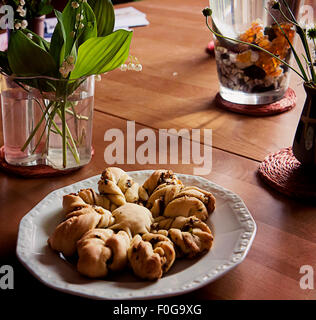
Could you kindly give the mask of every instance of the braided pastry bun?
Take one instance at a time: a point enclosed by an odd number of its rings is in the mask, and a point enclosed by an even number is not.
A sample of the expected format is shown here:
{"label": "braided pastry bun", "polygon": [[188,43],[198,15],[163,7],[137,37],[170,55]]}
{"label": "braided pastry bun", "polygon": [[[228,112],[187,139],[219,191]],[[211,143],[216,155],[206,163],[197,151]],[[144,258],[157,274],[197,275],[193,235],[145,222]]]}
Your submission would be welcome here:
{"label": "braided pastry bun", "polygon": [[188,186],[190,187],[185,187],[176,195],[172,201],[170,201],[163,211],[163,215],[166,217],[171,217],[182,216],[186,217],[195,216],[200,219],[204,221],[208,218],[209,214],[213,212],[215,208],[215,197],[211,193],[193,186]]}
{"label": "braided pastry bun", "polygon": [[169,270],[173,264],[176,256],[172,242],[165,236],[161,234],[155,234],[147,233],[142,236],[136,235],[132,240],[130,248],[128,250],[128,260],[132,268],[135,275],[143,279],[151,280],[155,280],[161,278],[163,274]]}
{"label": "braided pastry bun", "polygon": [[143,234],[149,232],[153,221],[152,215],[150,211],[146,208],[142,206],[136,204],[130,203],[126,203],[126,204],[116,209],[112,212],[113,218],[115,219],[115,223],[110,227],[113,230],[123,230],[132,238],[137,234]]}
{"label": "braided pastry bun", "polygon": [[63,200],[63,204],[66,215],[64,221],[59,224],[49,238],[48,243],[52,249],[63,253],[64,256],[72,256],[76,251],[76,243],[82,236],[86,232],[97,227],[107,227],[114,222],[111,212],[100,207],[94,206],[84,203],[82,199],[78,196],[72,194],[64,196]]}
{"label": "braided pastry bun", "polygon": [[98,187],[100,194],[105,196],[113,203],[118,207],[119,206],[123,205],[127,202],[134,203],[138,202],[138,191],[139,185],[133,181],[131,177],[127,175],[127,173],[121,169],[116,167],[110,167],[105,170],[102,173],[100,181],[98,183]]}
{"label": "braided pastry bun", "polygon": [[163,214],[165,208],[177,195],[183,189],[183,185],[179,184],[162,184],[156,188],[149,198],[146,204],[146,206],[152,213],[153,217],[157,217]]}
{"label": "braided pastry bun", "polygon": [[179,180],[172,170],[170,170],[160,169],[153,172],[149,178],[145,181],[143,185],[139,187],[139,198],[143,201],[147,201],[156,188],[163,184],[182,185],[181,181]]}
{"label": "braided pastry bun", "polygon": [[90,204],[91,205],[95,205],[100,206],[107,210],[111,211],[115,209],[117,206],[112,203],[111,202],[106,196],[101,195],[96,192],[91,188],[87,188],[89,189],[82,189],[78,192],[78,196],[86,203]]}
{"label": "braided pastry bun", "polygon": [[130,243],[130,239],[126,232],[120,230],[116,235],[112,229],[93,229],[84,234],[82,238],[77,243],[78,258],[77,269],[81,274],[91,278],[98,278],[107,276],[109,270],[114,271],[119,271],[124,269],[127,264],[127,253]]}
{"label": "braided pastry bun", "polygon": [[66,195],[64,196],[62,206],[63,206],[63,210],[66,214],[70,212],[74,211],[79,208],[89,207],[85,201],[75,193],[70,193],[72,194]]}
{"label": "braided pastry bun", "polygon": [[213,194],[205,190],[199,188],[195,186],[186,186],[177,196],[177,197],[188,196],[197,198],[201,201],[203,202],[207,209],[208,214],[211,214],[215,209],[216,199],[213,195]]}
{"label": "braided pastry bun", "polygon": [[152,226],[152,232],[157,232],[157,230],[168,230],[168,237],[171,239],[175,246],[177,254],[177,257],[184,257],[193,258],[211,249],[213,242],[213,236],[211,231],[209,227],[201,220],[194,216],[190,217],[185,217],[179,216],[175,218],[168,218],[160,217],[156,219]]}

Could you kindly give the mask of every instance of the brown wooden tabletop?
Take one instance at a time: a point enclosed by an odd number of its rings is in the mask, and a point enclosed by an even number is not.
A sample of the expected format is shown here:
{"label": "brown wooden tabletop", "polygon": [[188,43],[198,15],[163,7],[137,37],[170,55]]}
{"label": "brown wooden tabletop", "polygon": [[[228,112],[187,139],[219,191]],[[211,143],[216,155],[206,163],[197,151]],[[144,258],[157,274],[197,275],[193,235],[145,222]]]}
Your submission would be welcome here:
{"label": "brown wooden tabletop", "polygon": [[[263,118],[242,116],[217,109],[214,103],[214,98],[218,90],[218,83],[214,59],[205,53],[205,48],[210,38],[201,11],[209,2],[205,0],[144,0],[131,5],[147,14],[150,25],[134,29],[131,53],[139,59],[143,66],[143,72],[122,72],[118,70],[106,74],[96,86],[93,143],[95,155],[87,166],[67,176],[44,179],[23,179],[0,171],[0,265],[9,264],[15,268],[15,293],[6,292],[8,295],[18,293],[22,296],[27,295],[30,287],[35,296],[77,302],[80,298],[60,293],[41,284],[16,260],[15,251],[19,222],[37,203],[53,190],[98,174],[107,166],[104,160],[104,151],[109,142],[104,142],[104,132],[110,128],[119,128],[125,133],[127,120],[136,120],[136,128],[208,128],[213,129],[213,170],[206,178],[238,194],[244,201],[257,223],[257,233],[251,249],[243,262],[221,278],[201,289],[185,295],[185,299],[316,299],[316,290],[300,289],[300,267],[304,265],[316,266],[316,205],[287,198],[266,186],[257,175],[258,163],[270,152],[291,145],[302,106],[305,97],[298,79],[293,76],[291,85],[298,97],[296,108],[284,114]],[[160,165],[136,165],[119,165],[123,170],[161,169]],[[192,174],[194,164],[186,165],[167,165],[176,172]],[[0,133],[0,146],[4,143]]]}
{"label": "brown wooden tabletop", "polygon": [[211,58],[205,51],[206,44],[212,38],[200,10],[209,4],[207,0],[187,1],[176,0],[168,1],[151,0],[138,2],[133,6],[146,13],[151,24],[145,28],[135,28],[131,53],[140,59],[144,70],[140,73],[130,73],[122,74],[119,69],[104,76],[104,80],[96,87],[96,109],[102,111],[135,121],[144,125],[156,128],[211,128],[213,132],[213,147],[224,150],[256,160],[262,161],[268,153],[277,151],[281,148],[291,146],[305,97],[304,91],[301,80],[296,75],[292,73],[291,86],[297,94],[297,107],[286,113],[274,116],[260,118],[234,114],[216,107],[214,100],[219,88],[215,63],[215,58]]}

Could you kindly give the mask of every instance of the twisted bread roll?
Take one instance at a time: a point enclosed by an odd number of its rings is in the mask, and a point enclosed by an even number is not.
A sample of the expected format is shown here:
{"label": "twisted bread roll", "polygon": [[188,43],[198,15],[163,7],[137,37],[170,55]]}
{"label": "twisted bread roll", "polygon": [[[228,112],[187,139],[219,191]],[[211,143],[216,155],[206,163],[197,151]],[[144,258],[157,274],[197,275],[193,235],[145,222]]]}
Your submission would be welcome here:
{"label": "twisted bread roll", "polygon": [[76,194],[74,193],[70,194],[63,197],[63,204],[62,202],[63,209],[66,214],[70,212],[74,211],[77,209],[89,207],[85,201]]}
{"label": "twisted bread roll", "polygon": [[134,237],[128,250],[128,260],[133,270],[134,274],[143,279],[151,280],[155,280],[161,278],[163,274],[167,272],[173,264],[175,260],[175,253],[173,245],[171,241],[165,236],[161,234],[155,234],[147,233],[142,236],[138,235]]}
{"label": "twisted bread roll", "polygon": [[179,184],[162,184],[156,188],[149,198],[146,204],[146,207],[149,208],[152,213],[153,217],[157,217],[163,214],[164,210],[171,200],[172,201],[183,188],[183,185]]}
{"label": "twisted bread roll", "polygon": [[178,184],[174,185],[162,184],[156,188],[147,201],[146,207],[150,209],[154,218],[162,215],[167,217],[186,216],[196,216],[204,221],[208,218],[209,214],[213,212],[215,208],[215,198],[211,193],[196,187],[192,186],[185,187],[185,186]]}
{"label": "twisted bread roll", "polygon": [[100,181],[98,183],[98,188],[100,193],[105,196],[113,203],[117,206],[123,205],[127,202],[135,203],[139,200],[138,193],[138,184],[134,182],[132,178],[128,176],[126,172],[119,168],[115,167],[110,167],[102,172]]}
{"label": "twisted bread roll", "polygon": [[89,189],[82,189],[78,192],[78,196],[86,203],[91,205],[95,205],[100,206],[107,210],[113,211],[116,207],[106,196],[101,195],[96,192],[91,188],[87,188]]}
{"label": "twisted bread roll", "polygon": [[200,219],[204,221],[208,218],[209,214],[213,212],[215,208],[215,197],[211,193],[193,186],[189,186],[184,188],[175,196],[173,200],[169,202],[165,209],[164,208],[163,214],[165,217],[169,217],[184,216],[184,217],[195,216]]}
{"label": "twisted bread roll", "polygon": [[168,237],[171,239],[175,246],[177,254],[177,257],[181,257],[185,256],[189,258],[193,258],[198,255],[206,251],[209,251],[212,246],[213,242],[213,236],[211,231],[207,225],[202,221],[194,216],[192,217],[185,217],[179,216],[175,218],[166,218],[160,217],[156,219],[152,226],[152,231],[163,229],[168,230]]}
{"label": "twisted bread roll", "polygon": [[212,193],[209,192],[205,190],[199,188],[195,186],[188,186],[184,188],[183,188],[181,192],[177,195],[177,198],[184,196],[194,197],[198,199],[203,202],[207,209],[208,214],[212,213],[215,209],[215,206],[216,200]]}
{"label": "twisted bread roll", "polygon": [[119,271],[124,269],[127,263],[127,253],[130,243],[130,239],[126,232],[120,230],[116,235],[112,229],[93,229],[84,234],[82,238],[77,243],[78,257],[77,270],[82,274],[88,277],[93,278],[105,277],[108,274],[109,270],[114,271]]}
{"label": "twisted bread roll", "polygon": [[124,230],[132,238],[137,234],[143,234],[149,232],[153,221],[152,215],[150,211],[146,208],[132,203],[126,203],[126,204],[116,209],[112,213],[113,217],[115,220],[115,224],[110,227],[113,230]]}
{"label": "twisted bread roll", "polygon": [[58,225],[48,240],[48,243],[52,249],[63,253],[64,256],[72,256],[76,251],[76,243],[82,236],[86,232],[97,227],[107,227],[114,222],[111,212],[108,211],[100,207],[94,206],[84,203],[82,199],[78,196],[72,194],[64,196],[63,201],[64,209],[66,213],[65,220]]}
{"label": "twisted bread roll", "polygon": [[182,184],[181,182],[173,172],[172,170],[168,170],[160,169],[162,170],[157,170],[153,172],[149,178],[145,181],[143,185],[139,187],[139,197],[142,201],[146,201],[148,200],[150,196],[156,188],[163,184],[170,184],[175,185]]}
{"label": "twisted bread roll", "polygon": [[157,232],[161,232],[162,230],[179,229],[183,231],[185,231],[191,228],[198,228],[211,234],[211,231],[206,223],[202,221],[198,218],[194,216],[188,217],[186,217],[180,216],[172,218],[168,218],[161,216],[157,218],[156,218],[153,223],[151,228],[151,232],[155,231]]}

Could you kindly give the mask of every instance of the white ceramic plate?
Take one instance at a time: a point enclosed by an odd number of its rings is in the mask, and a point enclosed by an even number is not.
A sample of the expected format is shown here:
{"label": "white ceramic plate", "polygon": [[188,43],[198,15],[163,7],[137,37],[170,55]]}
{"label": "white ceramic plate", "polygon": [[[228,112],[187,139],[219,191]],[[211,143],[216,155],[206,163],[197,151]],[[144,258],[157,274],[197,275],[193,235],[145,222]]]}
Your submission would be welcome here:
{"label": "white ceramic plate", "polygon": [[[75,192],[81,189],[91,187],[97,190],[97,182],[100,176],[93,177],[55,191],[48,195],[21,220],[19,229],[17,245],[17,255],[20,260],[33,275],[49,287],[69,293],[95,299],[152,299],[178,295],[197,289],[215,280],[242,262],[251,246],[256,230],[256,224],[242,200],[235,194],[201,177],[178,174],[179,179],[186,185],[193,185],[212,192],[216,198],[216,209],[209,218],[207,222],[213,232],[215,237],[212,249],[206,254],[194,260],[177,260],[169,272],[158,281],[154,282],[142,281],[132,275],[130,271],[102,280],[91,280],[81,276],[76,270],[74,265],[62,259],[47,246],[47,239],[62,219],[62,199],[63,195]],[[153,171],[138,171],[129,173],[138,183],[142,183]]]}

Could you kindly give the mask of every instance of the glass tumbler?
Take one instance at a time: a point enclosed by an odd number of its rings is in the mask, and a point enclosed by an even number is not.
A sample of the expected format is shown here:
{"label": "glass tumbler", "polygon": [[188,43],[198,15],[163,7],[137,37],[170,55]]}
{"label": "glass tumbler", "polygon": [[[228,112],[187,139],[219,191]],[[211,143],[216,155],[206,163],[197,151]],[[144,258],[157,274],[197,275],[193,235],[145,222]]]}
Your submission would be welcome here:
{"label": "glass tumbler", "polygon": [[[232,103],[252,105],[269,104],[282,98],[288,88],[290,76],[289,68],[268,54],[249,45],[239,43],[216,36],[215,41],[215,53],[218,75],[220,83],[220,94],[222,98]],[[210,0],[210,7],[213,11],[212,18],[212,27],[218,33],[230,38],[257,45],[267,50],[290,64],[291,52],[290,46],[280,27],[275,22],[271,15],[277,20],[292,43],[295,35],[295,28],[281,14],[278,10],[272,9],[273,1],[269,0]],[[297,0],[287,0],[296,16],[301,1]]]}

